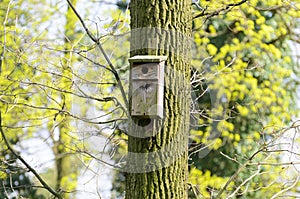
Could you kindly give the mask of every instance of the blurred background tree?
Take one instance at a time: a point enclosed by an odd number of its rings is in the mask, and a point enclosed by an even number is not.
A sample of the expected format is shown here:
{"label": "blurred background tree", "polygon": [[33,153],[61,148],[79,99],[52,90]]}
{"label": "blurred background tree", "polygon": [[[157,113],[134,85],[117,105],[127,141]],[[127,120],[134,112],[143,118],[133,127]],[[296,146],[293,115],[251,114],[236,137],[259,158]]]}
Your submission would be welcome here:
{"label": "blurred background tree", "polygon": [[[297,27],[300,23],[294,18],[299,18],[299,2],[265,1],[231,1],[223,4],[218,1],[199,1],[195,5],[195,9],[200,9],[195,16],[194,24],[195,58],[194,63],[195,69],[199,74],[200,81],[195,78],[193,84],[195,96],[203,95],[196,103],[203,112],[195,115],[195,124],[191,129],[191,168],[190,179],[192,184],[196,184],[197,195],[208,198],[216,195],[223,185],[238,169],[244,163],[257,151],[265,147],[267,152],[268,144],[275,145],[274,141],[280,134],[280,129],[290,124],[299,113],[296,104],[297,97],[296,90],[299,85],[299,71],[298,60],[294,55],[293,46],[297,40]],[[282,189],[282,182],[291,180],[283,177],[289,168],[267,166],[248,166],[239,173],[237,177],[226,189],[221,199],[238,189],[234,197],[259,198],[269,198]],[[272,156],[268,153],[261,153],[255,157],[253,161],[258,162],[267,161],[271,162],[280,160],[280,155]],[[257,175],[244,184],[256,171]],[[206,155],[207,149],[211,151]]]}

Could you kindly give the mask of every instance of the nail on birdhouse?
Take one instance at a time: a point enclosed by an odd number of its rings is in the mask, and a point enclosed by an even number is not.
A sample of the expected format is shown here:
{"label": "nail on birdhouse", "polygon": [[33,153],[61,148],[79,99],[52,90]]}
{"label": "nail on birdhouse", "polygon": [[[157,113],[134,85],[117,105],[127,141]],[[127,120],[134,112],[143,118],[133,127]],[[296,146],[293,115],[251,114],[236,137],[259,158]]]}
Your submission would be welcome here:
{"label": "nail on birdhouse", "polygon": [[167,58],[166,56],[139,55],[129,58],[132,68],[131,73],[132,84],[130,96],[131,96],[131,116],[150,117],[154,117],[163,118],[163,110],[164,88],[164,70],[165,62]]}

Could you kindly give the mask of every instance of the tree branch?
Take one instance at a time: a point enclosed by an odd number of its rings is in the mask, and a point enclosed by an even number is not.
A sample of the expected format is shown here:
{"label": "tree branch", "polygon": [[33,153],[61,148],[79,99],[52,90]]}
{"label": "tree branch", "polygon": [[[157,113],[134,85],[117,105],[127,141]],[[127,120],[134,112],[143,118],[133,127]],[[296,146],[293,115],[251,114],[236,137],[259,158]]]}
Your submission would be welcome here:
{"label": "tree branch", "polygon": [[288,187],[280,191],[274,195],[273,195],[271,199],[273,199],[277,198],[282,194],[285,192],[289,191],[291,189],[296,186],[299,181],[300,176],[298,175],[296,179],[293,184],[292,184]]}
{"label": "tree branch", "polygon": [[103,48],[100,42],[100,39],[95,37],[90,31],[88,28],[80,15],[70,1],[71,0],[65,0],[69,3],[68,4],[81,23],[83,27],[87,34],[93,42],[95,42],[98,47],[100,50],[114,75],[117,82],[119,88],[121,92],[123,100],[124,100],[127,110],[126,114],[129,115],[128,112],[129,108],[129,104],[128,100],[126,96],[125,90],[121,81],[121,79],[117,71],[109,58],[107,54]]}
{"label": "tree branch", "polygon": [[200,17],[206,16],[206,20],[214,16],[219,15],[222,11],[226,12],[237,6],[239,6],[247,2],[249,0],[243,0],[237,3],[234,3],[228,4],[223,8],[218,9],[212,12],[204,12],[208,9],[203,9],[203,11],[202,12],[198,14],[193,17],[193,20]]}
{"label": "tree branch", "polygon": [[258,155],[258,154],[266,149],[266,147],[264,147],[258,150],[249,158],[247,160],[244,164],[240,166],[238,170],[234,173],[226,183],[222,189],[220,190],[215,198],[215,199],[220,198],[223,192],[224,192],[231,182],[235,180],[238,176],[241,171],[242,173],[242,170],[247,167],[252,160],[253,160],[256,155]]}
{"label": "tree branch", "polygon": [[57,198],[60,199],[62,199],[61,195],[49,186],[42,178],[37,172],[37,171],[28,164],[20,155],[16,152],[15,151],[10,144],[3,130],[2,125],[2,116],[0,111],[0,132],[3,139],[9,151],[11,151],[12,154],[17,157],[17,159],[21,161],[26,167],[29,171],[33,173],[34,175],[38,180],[44,187],[46,189]]}

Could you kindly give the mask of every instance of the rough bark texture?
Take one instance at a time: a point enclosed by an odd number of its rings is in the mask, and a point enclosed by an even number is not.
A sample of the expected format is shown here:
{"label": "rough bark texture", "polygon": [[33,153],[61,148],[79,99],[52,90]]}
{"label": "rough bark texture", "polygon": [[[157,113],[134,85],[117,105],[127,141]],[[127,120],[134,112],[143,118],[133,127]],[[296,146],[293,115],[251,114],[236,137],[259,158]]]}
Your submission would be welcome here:
{"label": "rough bark texture", "polygon": [[131,18],[131,56],[138,55],[164,55],[168,56],[165,70],[164,119],[148,118],[150,119],[133,118],[129,128],[128,149],[129,153],[126,168],[126,199],[183,199],[187,198],[187,181],[188,167],[187,160],[190,99],[190,71],[189,44],[191,33],[191,1],[185,0],[132,0],[130,4]]}

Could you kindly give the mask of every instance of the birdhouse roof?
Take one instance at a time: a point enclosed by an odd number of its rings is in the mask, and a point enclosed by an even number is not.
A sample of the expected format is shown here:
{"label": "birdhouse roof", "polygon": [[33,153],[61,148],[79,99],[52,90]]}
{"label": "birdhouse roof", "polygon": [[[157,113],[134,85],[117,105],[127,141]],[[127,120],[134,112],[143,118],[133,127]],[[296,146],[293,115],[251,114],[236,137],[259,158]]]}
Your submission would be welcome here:
{"label": "birdhouse roof", "polygon": [[129,62],[133,63],[136,62],[145,62],[149,63],[154,62],[160,62],[165,61],[167,60],[167,56],[163,56],[149,55],[138,55],[134,56],[130,58],[129,57]]}

